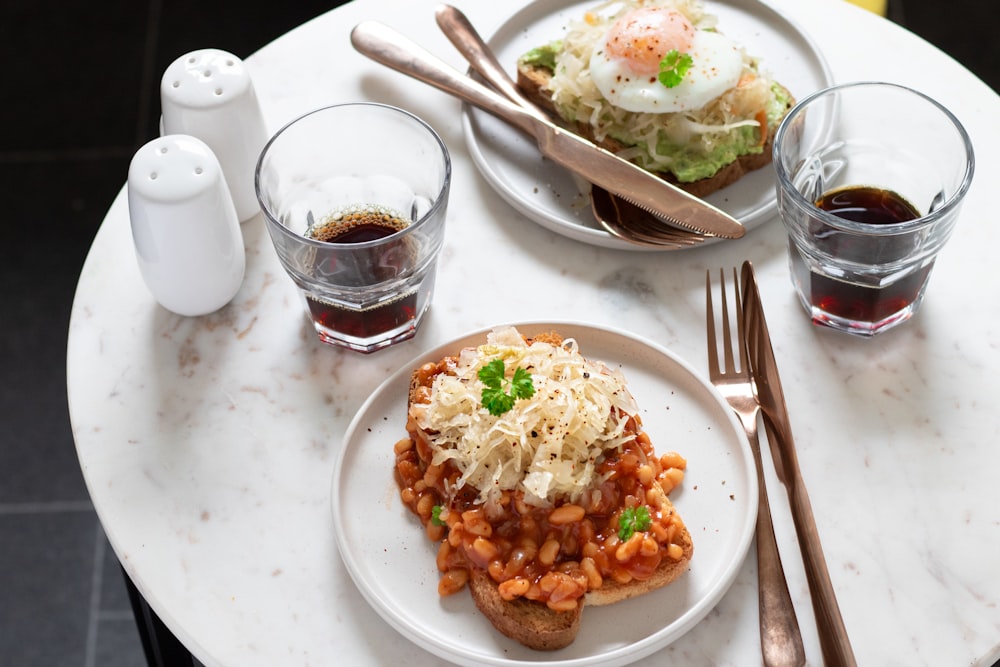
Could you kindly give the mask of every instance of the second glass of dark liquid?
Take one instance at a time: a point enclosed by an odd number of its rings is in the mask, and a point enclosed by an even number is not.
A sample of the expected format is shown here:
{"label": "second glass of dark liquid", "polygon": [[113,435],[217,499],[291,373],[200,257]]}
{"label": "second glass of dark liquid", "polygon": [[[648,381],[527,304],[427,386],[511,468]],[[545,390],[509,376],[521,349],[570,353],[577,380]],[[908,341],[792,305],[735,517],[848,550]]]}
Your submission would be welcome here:
{"label": "second glass of dark liquid", "polygon": [[906,87],[881,82],[860,82],[836,86],[805,98],[787,115],[775,137],[774,153],[780,217],[789,235],[788,246],[792,280],[800,300],[815,323],[861,336],[873,336],[910,319],[922,302],[936,256],[950,236],[975,168],[969,136],[955,117],[935,101]]}

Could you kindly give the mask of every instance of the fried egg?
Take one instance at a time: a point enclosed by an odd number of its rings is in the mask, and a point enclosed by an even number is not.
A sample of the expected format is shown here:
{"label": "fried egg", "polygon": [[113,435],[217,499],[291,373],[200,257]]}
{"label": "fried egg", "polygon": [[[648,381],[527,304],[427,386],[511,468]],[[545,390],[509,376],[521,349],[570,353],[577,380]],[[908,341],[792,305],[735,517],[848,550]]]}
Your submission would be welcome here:
{"label": "fried egg", "polygon": [[[667,8],[642,8],[628,12],[616,21],[606,33],[603,42],[594,49],[589,65],[591,78],[604,97],[615,106],[634,112],[661,113],[676,112],[700,108],[738,83],[743,72],[743,57],[741,48],[730,39],[716,32],[696,29],[683,13]],[[659,81],[660,61],[673,50],[691,56],[692,64],[678,85],[668,87]]]}

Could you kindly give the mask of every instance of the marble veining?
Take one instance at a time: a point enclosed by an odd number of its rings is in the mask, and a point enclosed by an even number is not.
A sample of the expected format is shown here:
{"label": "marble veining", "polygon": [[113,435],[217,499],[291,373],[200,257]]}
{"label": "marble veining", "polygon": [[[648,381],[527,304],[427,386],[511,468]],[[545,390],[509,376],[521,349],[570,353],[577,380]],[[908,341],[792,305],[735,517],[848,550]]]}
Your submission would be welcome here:
{"label": "marble veining", "polygon": [[[338,557],[330,519],[331,472],[345,430],[361,404],[384,379],[421,352],[473,329],[510,321],[573,320],[625,329],[667,346],[704,373],[704,271],[754,261],[793,420],[800,460],[845,622],[861,664],[989,665],[996,659],[1000,636],[1000,584],[995,565],[1000,543],[999,418],[1000,339],[994,293],[1000,280],[989,270],[998,241],[991,188],[1000,176],[990,151],[980,149],[976,179],[954,236],[938,262],[924,309],[912,322],[872,341],[858,340],[810,326],[791,290],[780,223],[771,221],[739,241],[673,253],[636,253],[591,247],[550,233],[517,214],[478,176],[464,144],[458,102],[369,62],[349,49],[348,30],[360,20],[375,18],[401,29],[456,66],[462,62],[433,25],[432,2],[399,5],[357,0],[289,34],[247,60],[271,132],[301,112],[335,102],[368,99],[404,106],[430,121],[453,153],[455,176],[434,304],[415,339],[368,357],[325,347],[313,337],[294,287],[279,266],[259,215],[241,224],[247,258],[246,279],[232,303],[212,315],[186,319],[159,308],[142,283],[134,257],[123,193],[112,204],[80,278],[69,334],[69,401],[81,467],[109,540],[135,583],[161,617],[205,665],[344,664],[445,664],[392,631],[362,599]],[[973,76],[908,32],[844,3],[779,1],[773,3],[804,27],[823,49],[837,79],[882,78],[917,87],[956,111],[979,147],[1000,145],[1000,99]],[[694,630],[642,665],[757,665],[755,562],[751,552],[727,596]],[[786,498],[767,466],[778,539],[812,665],[822,661]],[[463,9],[487,33],[513,10],[503,3],[473,3]],[[870,50],[858,49],[837,36],[871,29]],[[983,273],[973,289],[969,266]]]}

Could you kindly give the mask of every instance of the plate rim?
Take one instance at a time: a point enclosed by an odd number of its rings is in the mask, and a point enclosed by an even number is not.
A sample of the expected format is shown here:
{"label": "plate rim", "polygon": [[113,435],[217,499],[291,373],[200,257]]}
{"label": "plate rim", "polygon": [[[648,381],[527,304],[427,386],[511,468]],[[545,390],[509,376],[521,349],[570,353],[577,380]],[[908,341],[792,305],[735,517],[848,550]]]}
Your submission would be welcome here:
{"label": "plate rim", "polygon": [[[666,347],[637,334],[616,327],[573,320],[541,319],[498,324],[475,328],[416,355],[390,374],[360,406],[346,429],[335,460],[330,488],[330,502],[338,553],[354,585],[377,615],[408,640],[439,657],[462,664],[486,664],[504,667],[524,666],[541,667],[578,667],[598,665],[623,665],[645,657],[677,640],[704,619],[718,604],[732,586],[747,555],[755,533],[758,491],[754,460],[743,430],[735,414],[712,384],[687,361]],[[371,406],[422,362],[438,358],[449,349],[503,326],[512,326],[519,329],[576,330],[620,337],[665,357],[707,390],[724,414],[739,443],[747,485],[747,505],[731,560],[708,594],[681,614],[674,622],[640,640],[598,654],[553,660],[524,660],[499,656],[472,655],[443,641],[436,641],[412,630],[410,621],[394,611],[390,600],[384,599],[358,579],[364,579],[355,561],[355,555],[347,546],[347,536],[341,517],[339,489],[345,459],[351,449],[349,445]],[[666,640],[656,638],[670,626],[680,623],[679,633]]]}
{"label": "plate rim", "polygon": [[[705,244],[679,248],[661,248],[633,243],[615,236],[606,230],[588,227],[573,220],[573,215],[555,215],[546,210],[533,208],[530,203],[500,184],[502,180],[485,154],[475,128],[474,119],[489,114],[463,102],[461,120],[463,134],[467,148],[477,169],[493,190],[512,207],[531,221],[550,231],[587,244],[613,249],[622,249],[641,252],[661,252],[702,248]],[[779,22],[806,46],[821,74],[821,88],[832,86],[835,82],[831,67],[815,41],[803,27],[783,14],[766,0],[705,0],[710,12],[712,4],[724,5],[749,11],[766,12],[770,20]],[[533,0],[523,6],[484,39],[490,46],[499,33],[509,31],[521,15],[536,12],[542,7],[552,13],[576,4],[585,4],[585,0]],[[749,231],[761,226],[777,212],[777,195],[765,203],[745,213],[743,218],[749,218],[750,222],[743,221]]]}

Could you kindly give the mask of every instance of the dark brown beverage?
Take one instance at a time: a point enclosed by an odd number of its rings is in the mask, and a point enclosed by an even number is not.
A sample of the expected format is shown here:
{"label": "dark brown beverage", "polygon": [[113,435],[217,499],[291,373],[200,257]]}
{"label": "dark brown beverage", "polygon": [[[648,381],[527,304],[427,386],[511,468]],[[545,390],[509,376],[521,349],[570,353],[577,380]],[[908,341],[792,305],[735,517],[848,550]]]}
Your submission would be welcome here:
{"label": "dark brown beverage", "polygon": [[415,320],[417,313],[417,292],[413,291],[396,299],[378,304],[369,308],[361,309],[338,305],[324,301],[307,294],[307,303],[314,321],[323,327],[337,333],[356,338],[367,338],[403,327],[408,323]]}
{"label": "dark brown beverage", "polygon": [[833,190],[822,195],[816,203],[816,207],[830,212],[839,217],[867,224],[893,224],[915,219],[921,216],[913,205],[894,191],[866,186],[850,186]]}
{"label": "dark brown beverage", "polygon": [[[867,286],[845,281],[808,271],[795,253],[797,278],[810,286],[812,305],[827,314],[851,321],[879,323],[908,308],[921,294],[932,263],[901,279],[884,286]],[[893,191],[868,186],[850,186],[825,193],[816,202],[816,206],[841,218],[871,225],[890,225],[920,218],[920,214],[912,204]],[[844,233],[817,220],[810,229],[817,248],[841,259],[868,265],[884,264],[907,256],[915,251],[911,235],[875,237]]]}
{"label": "dark brown beverage", "polygon": [[[307,303],[314,322],[337,336],[365,339],[398,329],[405,330],[407,324],[415,322],[418,312],[418,285],[401,295],[392,295],[371,305],[361,307],[327,300],[315,295],[307,294]],[[415,258],[411,239],[402,235],[398,240],[330,258],[316,267],[318,271],[335,278],[337,284],[362,286],[373,285],[399,277],[412,268]],[[330,244],[355,244],[384,239],[407,228],[411,222],[392,210],[376,207],[357,207],[344,212],[329,216],[306,231],[307,237]]]}
{"label": "dark brown beverage", "polygon": [[341,244],[359,243],[381,239],[409,227],[410,221],[390,210],[374,207],[360,207],[323,220],[306,231],[305,236],[324,242]]}

